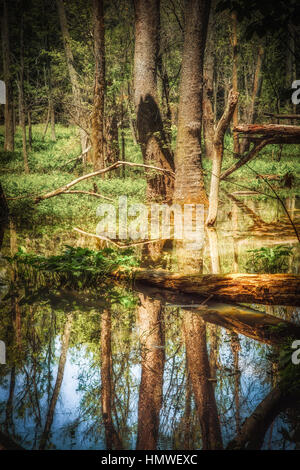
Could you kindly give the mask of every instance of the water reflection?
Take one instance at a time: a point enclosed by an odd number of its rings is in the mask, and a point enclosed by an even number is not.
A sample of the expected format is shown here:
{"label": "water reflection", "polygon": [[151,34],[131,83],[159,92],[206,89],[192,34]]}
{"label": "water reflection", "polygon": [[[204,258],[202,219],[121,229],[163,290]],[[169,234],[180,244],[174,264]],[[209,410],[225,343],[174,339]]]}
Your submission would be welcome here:
{"label": "water reflection", "polygon": [[[62,290],[48,292],[44,289],[29,290],[21,286],[2,296],[0,336],[7,344],[7,364],[0,367],[0,430],[14,442],[28,449],[133,449],[214,449],[249,445],[254,448],[296,448],[300,446],[299,417],[300,413],[296,395],[283,395],[278,385],[277,364],[268,358],[268,354],[277,349],[278,333],[265,330],[265,321],[270,315],[299,323],[299,308],[278,306],[268,309],[260,305],[233,305],[216,303],[213,298],[202,299],[139,285],[133,290],[125,286],[112,285],[103,290],[87,290],[81,293]],[[216,273],[243,271],[248,249],[277,242],[281,231],[281,243],[289,243],[296,247],[296,238],[280,208],[274,206],[273,220],[248,202],[228,194],[230,201],[227,216],[217,231],[209,229],[202,257],[203,271]],[[295,248],[289,271],[296,271],[299,252]],[[295,223],[299,222],[295,202],[289,202]]]}

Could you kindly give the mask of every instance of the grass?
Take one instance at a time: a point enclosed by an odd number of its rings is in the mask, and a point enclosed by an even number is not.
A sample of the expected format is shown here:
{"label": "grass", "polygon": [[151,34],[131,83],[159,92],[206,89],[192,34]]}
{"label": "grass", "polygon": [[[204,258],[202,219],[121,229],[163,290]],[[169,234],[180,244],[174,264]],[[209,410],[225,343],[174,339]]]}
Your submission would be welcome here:
{"label": "grass", "polygon": [[[15,141],[15,153],[0,151],[1,182],[7,198],[29,195],[36,195],[45,193],[63,185],[81,175],[92,170],[92,166],[88,164],[84,170],[81,163],[71,162],[66,165],[67,161],[80,155],[80,147],[75,128],[56,125],[57,142],[51,141],[49,131],[43,141],[43,125],[34,125],[32,150],[28,154],[30,174],[25,174],[23,166],[22,145],[20,130],[17,129]],[[74,226],[80,226],[94,233],[97,223],[96,211],[101,199],[85,195],[60,195],[35,205],[31,197],[14,200],[8,200],[10,213],[16,224],[19,241],[22,241],[23,236],[30,237],[42,236],[70,232]],[[117,204],[119,195],[127,194],[130,203],[144,200],[146,184],[143,175],[143,170],[126,168],[121,178],[114,172],[104,179],[95,178],[79,183],[74,189],[93,191],[93,182],[97,184],[100,193],[112,198]],[[126,160],[136,162],[142,162],[140,150],[132,141],[128,132],[125,137]],[[0,130],[0,144],[3,148],[3,126]]]}

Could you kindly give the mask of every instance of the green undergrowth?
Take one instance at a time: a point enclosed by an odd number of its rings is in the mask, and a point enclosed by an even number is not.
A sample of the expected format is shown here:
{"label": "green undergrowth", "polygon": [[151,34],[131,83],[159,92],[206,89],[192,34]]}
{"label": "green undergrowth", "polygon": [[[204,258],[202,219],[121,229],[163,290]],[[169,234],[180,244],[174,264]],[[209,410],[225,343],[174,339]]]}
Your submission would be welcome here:
{"label": "green undergrowth", "polygon": [[98,251],[94,251],[87,248],[77,247],[65,246],[65,250],[59,255],[51,256],[47,257],[26,252],[24,248],[20,247],[15,255],[10,257],[4,257],[11,265],[14,271],[14,277],[17,282],[25,283],[29,285],[41,287],[45,286],[58,287],[77,289],[83,289],[89,287],[99,287],[117,268],[122,267],[122,271],[130,270],[133,267],[139,264],[132,250],[128,249],[120,252],[108,248]]}

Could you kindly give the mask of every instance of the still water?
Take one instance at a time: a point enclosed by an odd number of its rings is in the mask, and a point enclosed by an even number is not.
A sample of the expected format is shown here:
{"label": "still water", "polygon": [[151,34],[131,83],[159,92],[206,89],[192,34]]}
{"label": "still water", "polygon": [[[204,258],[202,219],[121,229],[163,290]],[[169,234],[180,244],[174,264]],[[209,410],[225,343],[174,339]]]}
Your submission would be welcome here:
{"label": "still water", "polygon": [[[6,344],[6,364],[0,366],[0,430],[26,449],[152,449],[194,449],[226,447],[240,433],[246,418],[251,417],[255,409],[276,388],[278,380],[275,345],[261,341],[256,341],[245,335],[201,320],[201,312],[210,306],[213,299],[208,299],[197,309],[190,298],[172,300],[161,293],[138,287],[111,284],[79,292],[19,287],[8,293],[6,283],[8,273],[4,259],[2,262],[0,337]],[[217,230],[208,232],[203,252],[203,273],[246,272],[250,249],[280,245],[293,247],[284,272],[299,273],[299,250],[296,235],[279,203],[258,202],[253,196],[235,194],[222,209]],[[263,449],[300,449],[300,408],[291,402],[288,407],[276,409],[261,438]],[[247,304],[249,308],[300,324],[300,311],[298,307]],[[299,225],[300,215],[297,200],[290,198],[286,202],[295,225]],[[168,261],[169,252],[164,252],[164,266]],[[224,306],[214,304],[214,308],[221,311]]]}

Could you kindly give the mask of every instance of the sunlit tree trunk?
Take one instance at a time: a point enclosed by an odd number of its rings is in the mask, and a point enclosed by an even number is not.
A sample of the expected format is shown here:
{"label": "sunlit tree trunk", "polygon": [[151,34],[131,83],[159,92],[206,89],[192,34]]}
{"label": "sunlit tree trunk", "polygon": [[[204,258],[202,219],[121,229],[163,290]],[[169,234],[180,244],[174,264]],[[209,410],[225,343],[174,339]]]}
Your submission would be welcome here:
{"label": "sunlit tree trunk", "polygon": [[[170,170],[174,168],[172,155],[167,143],[160,111],[159,106],[157,92],[157,60],[159,44],[159,38],[160,16],[159,8],[160,4],[159,0],[135,0],[135,41],[134,64],[134,99],[137,121],[138,140],[141,146],[144,163],[151,164]],[[171,201],[173,192],[173,181],[170,176],[165,173],[155,174],[147,172],[147,197],[149,201],[154,200],[162,200]]]}
{"label": "sunlit tree trunk", "polygon": [[163,384],[163,376],[165,356],[164,347],[164,329],[161,302],[140,294],[140,299],[141,305],[138,311],[138,322],[141,353],[141,365],[142,369],[141,380],[139,391],[138,418],[138,432],[136,449],[156,449],[157,445],[159,426],[159,415],[162,404]]}
{"label": "sunlit tree trunk", "polygon": [[10,42],[9,37],[9,18],[7,0],[2,1],[3,8],[2,15],[1,28],[2,47],[3,69],[3,73],[6,90],[5,117],[5,132],[4,151],[14,151],[14,131],[13,108],[13,89],[12,85],[13,81],[11,66]]}
{"label": "sunlit tree trunk", "polygon": [[95,170],[104,168],[105,164],[104,157],[104,111],[105,89],[105,49],[104,28],[103,5],[103,0],[93,0],[94,28],[94,45],[95,63],[94,86],[94,100],[93,104],[91,137],[93,150],[93,164]]}
{"label": "sunlit tree trunk", "polygon": [[65,366],[66,362],[68,349],[73,320],[73,313],[67,314],[67,319],[65,325],[61,343],[61,350],[57,373],[56,381],[51,398],[47,414],[45,426],[40,440],[39,449],[42,450],[46,447],[53,421],[55,409],[61,388],[62,383],[64,375]]}
{"label": "sunlit tree trunk", "polygon": [[[173,201],[181,205],[188,204],[202,204],[206,207],[208,203],[205,189],[201,155],[202,102],[203,92],[203,66],[205,45],[210,5],[210,1],[194,0],[187,0],[185,8],[185,28],[183,54],[179,92],[178,130],[175,157],[175,184]],[[179,263],[178,268],[182,271],[194,270],[195,266],[202,257],[201,246],[190,248],[187,241],[176,241],[176,253]],[[184,228],[188,230],[193,229],[185,224]]]}
{"label": "sunlit tree trunk", "polygon": [[111,338],[111,314],[109,310],[103,310],[101,317],[101,396],[102,414],[105,430],[106,449],[110,450],[117,449],[122,449],[122,444],[113,422],[112,414],[113,392],[112,363]]}
{"label": "sunlit tree trunk", "polygon": [[174,199],[176,202],[187,203],[200,203],[207,204],[207,199],[205,191],[202,165],[201,160],[201,142],[203,79],[203,69],[204,53],[206,37],[210,3],[209,1],[195,0],[187,0],[185,10],[185,29],[183,54],[179,95],[178,128],[177,142],[175,160],[176,173]]}

